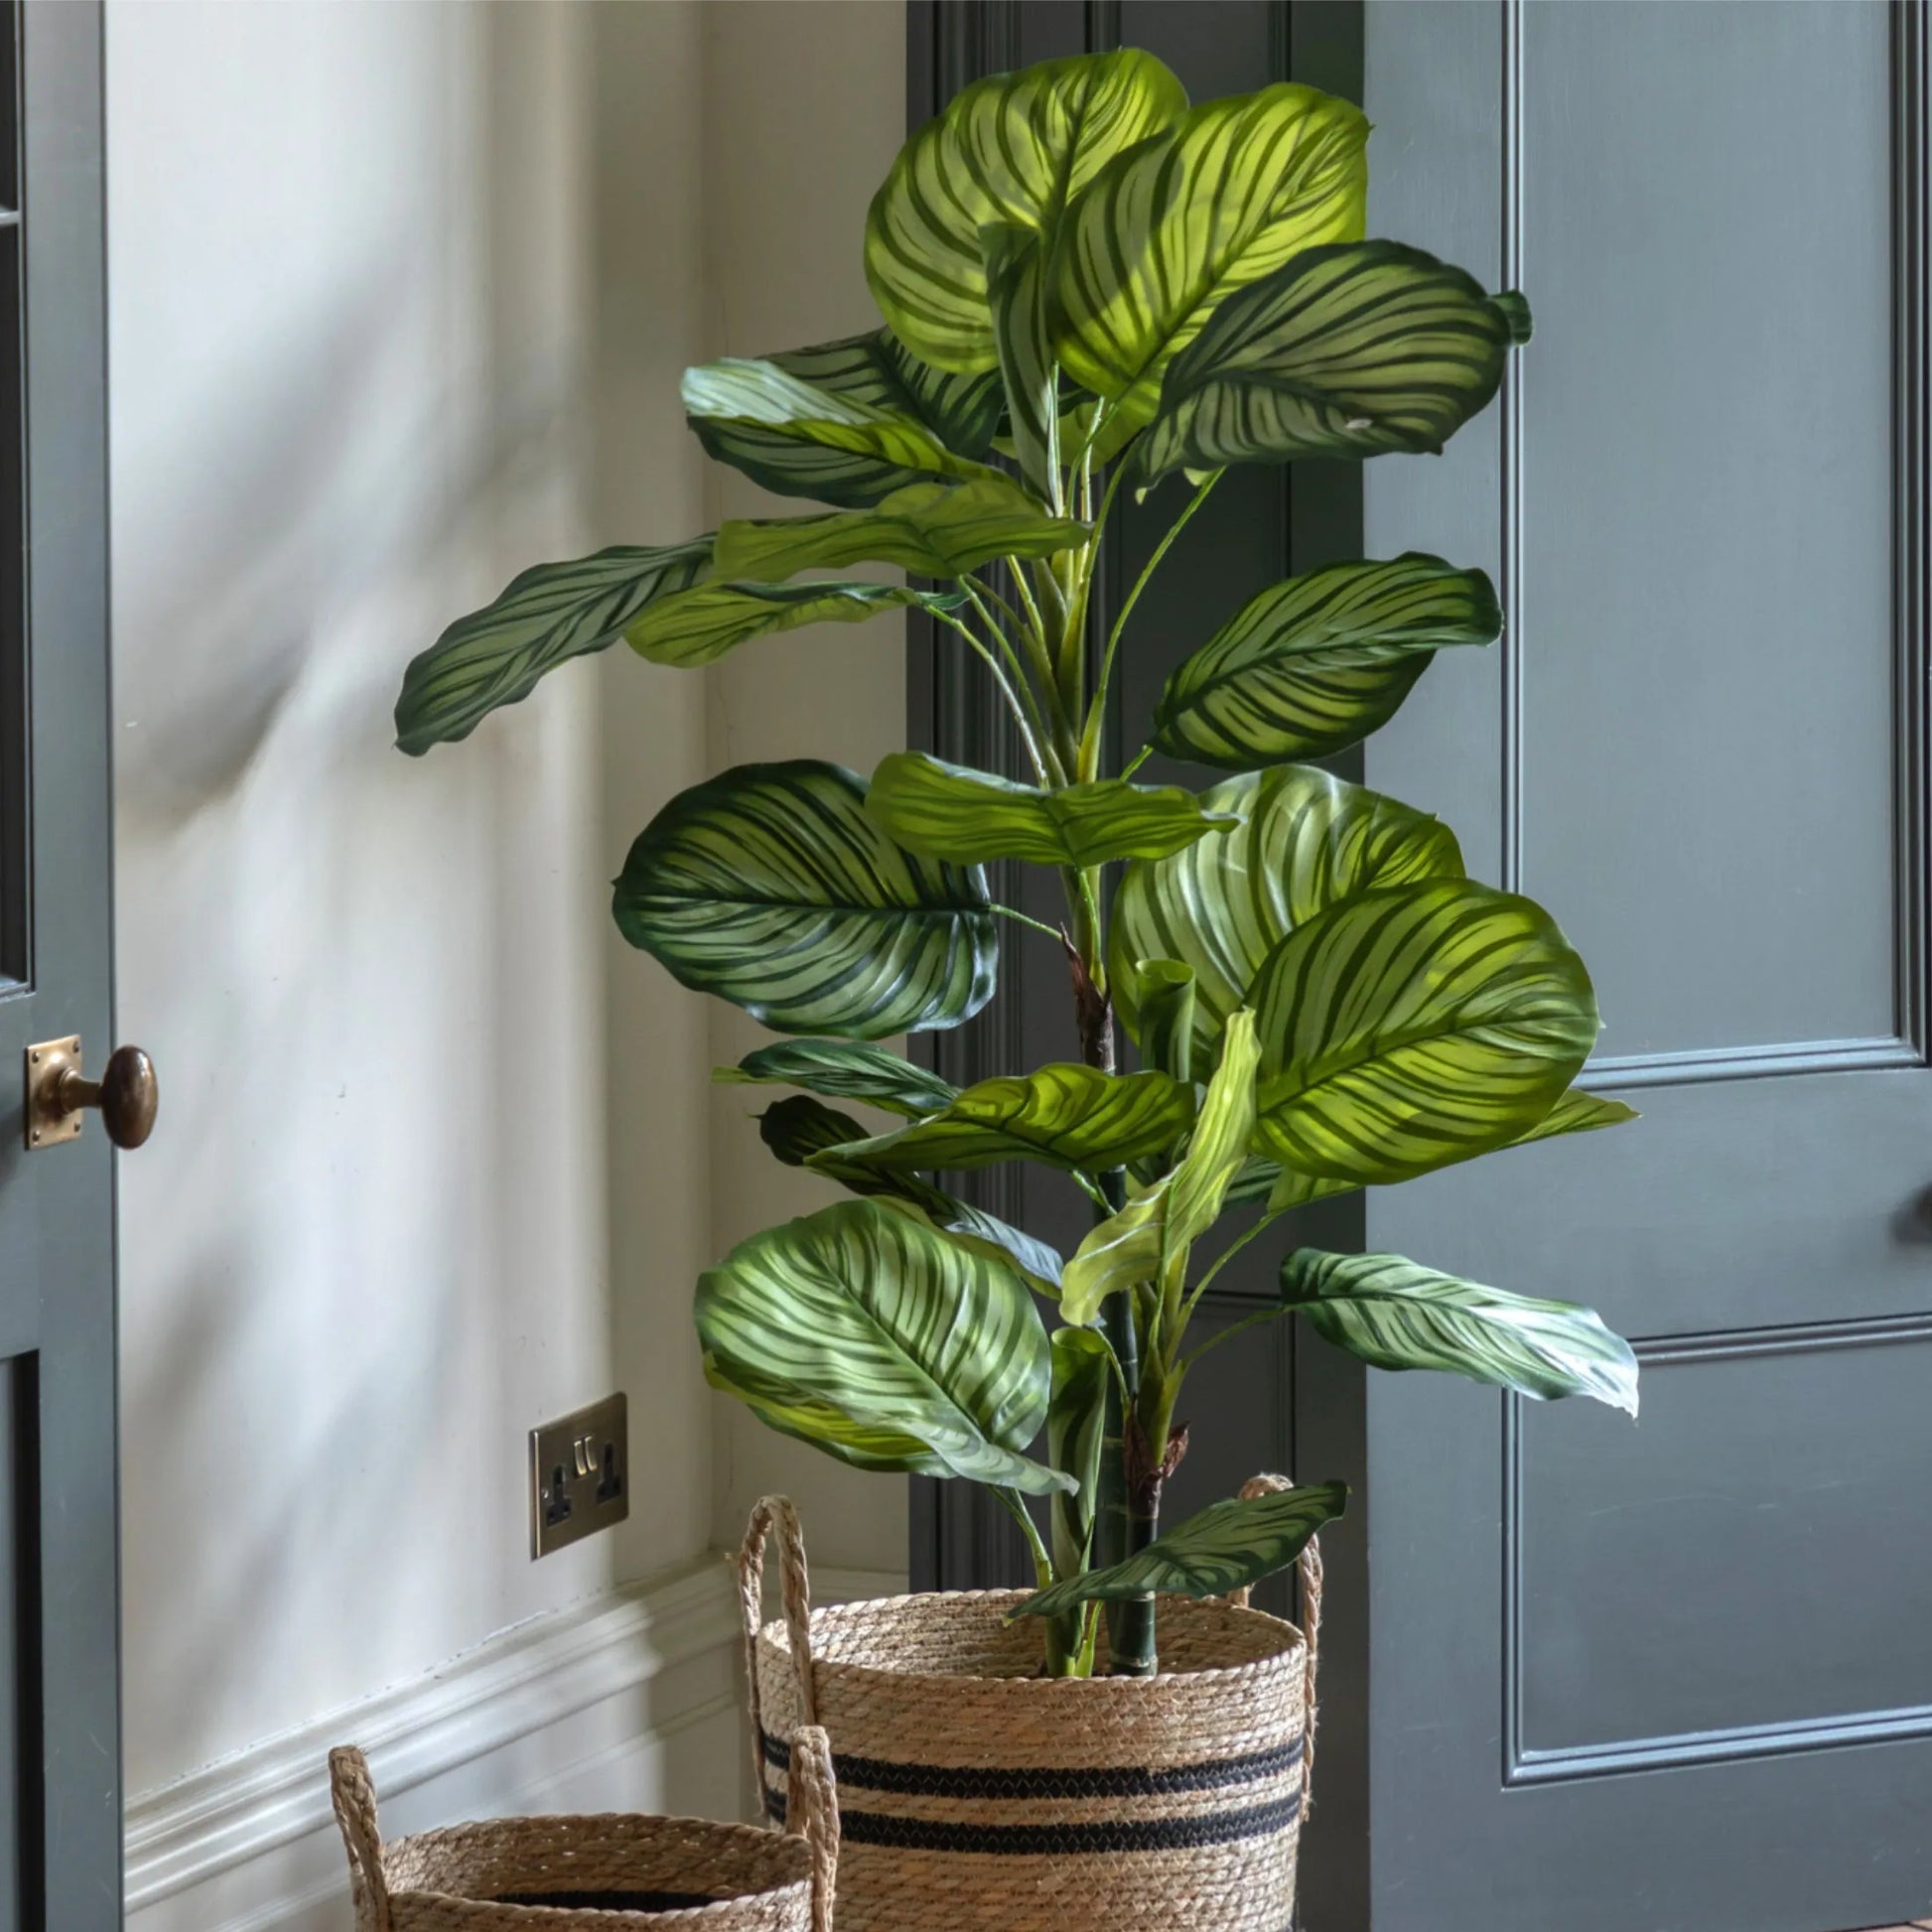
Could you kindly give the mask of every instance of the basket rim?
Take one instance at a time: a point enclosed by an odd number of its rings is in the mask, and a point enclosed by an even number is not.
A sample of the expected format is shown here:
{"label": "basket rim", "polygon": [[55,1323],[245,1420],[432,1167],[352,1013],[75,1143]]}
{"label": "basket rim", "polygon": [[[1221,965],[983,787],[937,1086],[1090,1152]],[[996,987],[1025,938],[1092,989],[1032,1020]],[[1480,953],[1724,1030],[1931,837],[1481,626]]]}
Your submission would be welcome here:
{"label": "basket rim", "polygon": [[[1088,1678],[999,1675],[910,1669],[814,1654],[814,1675],[911,1688],[919,1685],[970,1686],[998,1695],[1105,1698],[1127,1702],[1156,1698],[1182,1685],[1227,1686],[1295,1664],[1308,1647],[1305,1633],[1296,1623],[1250,1607],[1237,1607],[1216,1598],[1180,1598],[1196,1609],[1238,1624],[1270,1626],[1282,1634],[1277,1650],[1236,1663],[1159,1672],[1153,1677],[1098,1675]],[[1024,1589],[907,1591],[888,1596],[812,1606],[811,1620],[813,1635],[887,1605],[903,1606],[932,1603],[992,1607],[1025,1601],[1036,1592]],[[786,1622],[779,1616],[760,1625],[758,1647],[789,1665],[790,1648]]]}

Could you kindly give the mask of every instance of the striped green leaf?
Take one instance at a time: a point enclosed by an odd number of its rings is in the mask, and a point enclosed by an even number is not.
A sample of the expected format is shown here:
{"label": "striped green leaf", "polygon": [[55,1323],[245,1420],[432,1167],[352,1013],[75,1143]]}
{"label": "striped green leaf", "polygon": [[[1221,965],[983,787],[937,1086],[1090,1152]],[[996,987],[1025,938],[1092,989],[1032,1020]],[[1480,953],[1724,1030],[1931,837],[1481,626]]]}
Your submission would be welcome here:
{"label": "striped green leaf", "polygon": [[931,1169],[974,1170],[1024,1158],[1067,1171],[1109,1168],[1172,1146],[1185,1134],[1194,1116],[1191,1092],[1158,1071],[1112,1075],[1075,1063],[1050,1063],[1027,1075],[997,1077],[968,1086],[945,1110],[910,1126],[839,1150],[839,1160],[890,1173]]}
{"label": "striped green leaf", "polygon": [[1085,523],[1045,515],[1021,486],[1002,475],[959,484],[919,483],[895,492],[875,508],[785,519],[729,521],[718,532],[716,569],[720,578],[750,578],[772,584],[808,569],[840,569],[864,562],[894,564],[923,578],[953,578],[1001,556],[1044,557],[1083,543],[1088,533]]}
{"label": "striped green leaf", "polygon": [[929,428],[910,415],[816,386],[769,360],[731,358],[685,370],[681,392],[687,418],[708,453],[785,494],[814,496],[850,507],[868,507],[901,487],[936,478],[968,479],[996,474],[984,465],[952,454]]}
{"label": "striped green leaf", "polygon": [[1403,243],[1377,240],[1311,249],[1224,302],[1167,371],[1159,411],[1140,448],[1146,475],[1155,479],[1176,468],[1211,469],[1244,462],[1439,451],[1449,435],[1489,403],[1500,383],[1508,349],[1528,338],[1528,311],[1520,296],[1492,298],[1466,273]]}
{"label": "striped green leaf", "polygon": [[[1231,1203],[1265,1202],[1271,1212],[1278,1213],[1337,1194],[1353,1191],[1359,1183],[1349,1180],[1302,1174],[1262,1157],[1250,1157],[1229,1193]],[[1555,1108],[1534,1126],[1506,1145],[1513,1148],[1573,1133],[1595,1131],[1639,1118],[1635,1110],[1620,1102],[1572,1087],[1560,1099]]]}
{"label": "striped green leaf", "polygon": [[737,766],[674,797],[635,840],[616,887],[613,912],[626,940],[655,956],[683,985],[738,1004],[776,1032],[868,1038],[961,1024],[984,1006],[994,990],[998,958],[997,927],[980,874],[921,859],[895,846],[865,812],[865,783],[840,767],[812,759]]}
{"label": "striped green leaf", "polygon": [[1067,1321],[1082,1324],[1093,1321],[1107,1296],[1145,1282],[1156,1283],[1173,1307],[1183,1286],[1191,1245],[1216,1221],[1230,1186],[1243,1168],[1256,1122],[1256,1073],[1259,1057],[1253,1015],[1241,1009],[1228,1022],[1219,1064],[1204,1093],[1186,1151],[1173,1171],[1091,1231],[1064,1268],[1060,1311]]}
{"label": "striped green leaf", "polygon": [[1164,372],[1228,298],[1317,244],[1360,239],[1365,219],[1367,121],[1359,108],[1303,85],[1285,83],[1196,106],[1166,135],[1117,158],[1071,207],[1053,260],[1049,299],[1055,348],[1068,371],[1087,389],[1116,401],[1129,421],[1146,424],[1156,414]]}
{"label": "striped green leaf", "polygon": [[1079,1486],[1054,1496],[1050,1503],[1051,1555],[1056,1576],[1078,1575],[1090,1559],[1105,1430],[1105,1413],[1113,1369],[1107,1342],[1090,1327],[1060,1327],[1050,1336],[1052,1374],[1047,1423],[1048,1457],[1052,1465],[1070,1475]]}
{"label": "striped green leaf", "polygon": [[1220,832],[1240,822],[1234,813],[1204,809],[1201,799],[1179,787],[1143,787],[1115,777],[1047,789],[939,760],[922,753],[890,754],[875,770],[867,808],[895,840],[911,851],[968,865],[1008,857],[1055,867],[1086,867],[1128,857],[1157,858],[1177,852],[1210,832]]}
{"label": "striped green leaf", "polygon": [[811,1164],[815,1172],[861,1195],[874,1197],[922,1221],[963,1248],[1014,1265],[1036,1293],[1057,1301],[1065,1265],[1055,1249],[979,1207],[961,1201],[914,1173],[887,1173],[840,1159],[841,1149],[864,1141],[867,1131],[861,1123],[809,1096],[797,1095],[775,1103],[758,1118],[760,1138],[777,1159],[793,1168]]}
{"label": "striped green leaf", "polygon": [[1178,80],[1154,57],[1131,49],[1041,63],[975,82],[908,140],[870,207],[866,235],[866,271],[875,299],[899,339],[930,364],[962,372],[992,370],[999,362],[979,234],[990,223],[1010,224],[1038,237],[1050,256],[1068,202],[1081,195],[1107,161],[1181,117],[1187,100]]}
{"label": "striped green leaf", "polygon": [[851,1040],[806,1038],[780,1041],[748,1052],[735,1067],[714,1069],[713,1080],[722,1083],[760,1083],[789,1085],[828,1098],[863,1102],[914,1119],[940,1110],[956,1097],[958,1089],[934,1073],[886,1048]]}
{"label": "striped green leaf", "polygon": [[1060,1582],[1028,1599],[1014,1615],[1051,1616],[1087,1602],[1117,1601],[1153,1591],[1201,1598],[1220,1596],[1263,1580],[1295,1563],[1311,1536],[1345,1512],[1348,1490],[1341,1482],[1306,1485],[1253,1498],[1218,1501],[1156,1538],[1147,1548],[1117,1566]]}
{"label": "striped green leaf", "polygon": [[1060,471],[1058,371],[1048,341],[1044,299],[1045,262],[1041,238],[1031,230],[1006,223],[990,223],[979,232],[1007,407],[1008,437],[1022,476],[1035,495],[1059,508]]}
{"label": "striped green leaf", "polygon": [[1507,1145],[1541,1121],[1555,1106],[1594,1044],[1599,1025],[1588,973],[1547,912],[1533,902],[1462,879],[1384,889],[1343,900],[1290,932],[1273,951],[1252,989],[1263,1052],[1256,1149],[1302,1174],[1366,1183],[1399,1181]]}
{"label": "striped green leaf", "polygon": [[970,1477],[1038,1494],[1066,1487],[1069,1481],[1021,1454],[1044,1424],[1050,1385],[1049,1345],[1035,1303],[1014,1270],[945,1241],[913,1219],[867,1200],[840,1203],[753,1236],[699,1279],[695,1311],[709,1381],[745,1399],[771,1425],[862,1466]]}
{"label": "striped green leaf", "polygon": [[1282,1264],[1281,1281],[1286,1303],[1330,1342],[1372,1366],[1392,1370],[1430,1369],[1450,1372],[1541,1400],[1587,1395],[1635,1417],[1638,1411],[1638,1364],[1630,1347],[1586,1307],[1506,1293],[1386,1254],[1342,1256],[1303,1248]]}
{"label": "striped green leaf", "polygon": [[714,538],[707,535],[677,545],[653,547],[618,546],[575,561],[538,565],[518,575],[492,604],[456,621],[408,666],[395,710],[398,749],[418,757],[436,743],[461,741],[491,711],[523,700],[546,673],[565,661],[610,647],[647,606],[693,586],[710,568]]}
{"label": "striped green leaf", "polygon": [[1171,676],[1155,713],[1154,747],[1169,756],[1238,770],[1330,755],[1360,741],[1391,719],[1440,646],[1491,643],[1501,632],[1501,611],[1489,579],[1478,570],[1458,570],[1433,556],[1413,552],[1389,562],[1344,562],[1281,583],[1253,600]]}
{"label": "striped green leaf", "polygon": [[1135,970],[1139,1005],[1139,1046],[1144,1061],[1183,1083],[1192,1080],[1192,1035],[1195,999],[1195,974],[1191,967],[1174,960],[1143,960]]}
{"label": "striped green leaf", "polygon": [[887,329],[772,355],[754,363],[711,367],[772,367],[807,390],[804,422],[830,422],[834,411],[857,410],[864,419],[911,425],[946,457],[937,464],[929,449],[909,442],[897,450],[868,448],[862,435],[837,432],[822,440],[805,433],[801,422],[769,422],[773,401],[737,409],[733,397],[704,382],[694,398],[693,379],[707,377],[708,369],[686,372],[686,406],[691,426],[708,453],[779,494],[808,497],[847,508],[870,507],[897,489],[936,475],[970,473],[991,444],[1003,408],[1000,380],[994,375],[960,376],[935,369],[907,351]]}
{"label": "striped green leaf", "polygon": [[1136,862],[1127,867],[1115,902],[1109,966],[1111,990],[1128,1032],[1142,1042],[1140,962],[1169,959],[1194,971],[1193,1064],[1212,1064],[1227,1016],[1247,1001],[1250,985],[1275,946],[1291,929],[1352,894],[1416,880],[1461,876],[1461,859],[1452,832],[1429,816],[1312,767],[1291,765],[1229,779],[1200,794],[1204,808],[1239,814],[1242,825],[1164,860]]}
{"label": "striped green leaf", "polygon": [[634,619],[624,633],[633,650],[650,662],[686,669],[712,662],[748,640],[818,623],[864,621],[882,611],[916,606],[950,611],[959,601],[955,595],[918,592],[904,587],[843,582],[794,585],[756,582],[706,584],[660,601]]}

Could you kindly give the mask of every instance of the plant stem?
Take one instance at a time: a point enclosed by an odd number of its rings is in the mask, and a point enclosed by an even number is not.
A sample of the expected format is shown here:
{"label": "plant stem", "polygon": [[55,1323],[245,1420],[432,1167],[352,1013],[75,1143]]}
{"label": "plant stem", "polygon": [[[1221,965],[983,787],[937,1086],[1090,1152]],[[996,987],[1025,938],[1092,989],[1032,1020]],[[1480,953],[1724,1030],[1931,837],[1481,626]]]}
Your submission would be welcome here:
{"label": "plant stem", "polygon": [[1057,774],[1057,759],[1050,764],[1051,746],[1043,748],[1030,724],[1028,714],[1000,662],[990,647],[966,624],[946,612],[934,612],[934,616],[957,631],[979,655],[994,678],[1020,732],[1037,782],[1043,786],[1065,780]]}

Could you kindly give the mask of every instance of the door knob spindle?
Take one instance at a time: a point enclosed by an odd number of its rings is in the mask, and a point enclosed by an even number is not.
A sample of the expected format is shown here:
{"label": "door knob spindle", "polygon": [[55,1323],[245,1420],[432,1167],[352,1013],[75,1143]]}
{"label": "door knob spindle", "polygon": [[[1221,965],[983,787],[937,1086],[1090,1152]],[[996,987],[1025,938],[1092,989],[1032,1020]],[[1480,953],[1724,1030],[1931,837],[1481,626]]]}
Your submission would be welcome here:
{"label": "door knob spindle", "polygon": [[79,1035],[34,1044],[27,1049],[25,1125],[28,1150],[35,1151],[78,1138],[86,1109],[97,1110],[110,1140],[125,1151],[140,1147],[151,1135],[158,1111],[158,1078],[151,1058],[141,1047],[129,1043],[114,1050],[99,1080],[89,1079],[84,1072]]}

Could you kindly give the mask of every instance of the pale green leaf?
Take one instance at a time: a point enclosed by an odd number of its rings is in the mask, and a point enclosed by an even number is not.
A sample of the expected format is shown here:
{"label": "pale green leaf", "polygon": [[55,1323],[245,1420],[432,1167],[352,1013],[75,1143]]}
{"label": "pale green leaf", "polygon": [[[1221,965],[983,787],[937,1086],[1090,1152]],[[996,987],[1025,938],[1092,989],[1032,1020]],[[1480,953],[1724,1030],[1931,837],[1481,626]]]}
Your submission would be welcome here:
{"label": "pale green leaf", "polygon": [[800,585],[711,582],[659,601],[631,621],[624,634],[633,649],[648,661],[686,669],[712,662],[748,640],[818,623],[864,621],[884,610],[911,607],[951,610],[958,598],[893,586],[856,583],[808,583]]}
{"label": "pale green leaf", "polygon": [[644,609],[695,584],[710,568],[714,539],[709,534],[677,545],[654,547],[619,546],[570,562],[540,564],[518,575],[490,606],[457,621],[408,666],[395,712],[398,748],[417,757],[437,743],[462,741],[489,712],[525,699],[544,675],[565,661],[610,647]]}
{"label": "pale green leaf", "polygon": [[1239,770],[1330,755],[1360,741],[1391,718],[1440,647],[1491,643],[1501,632],[1502,617],[1492,585],[1481,571],[1456,569],[1434,556],[1413,552],[1389,562],[1344,562],[1281,583],[1257,597],[1172,674],[1155,713],[1154,746],[1171,757]]}
{"label": "pale green leaf", "polygon": [[626,939],[654,955],[683,985],[737,1004],[777,1032],[865,1038],[958,1025],[983,1007],[994,991],[998,959],[997,927],[980,874],[917,858],[893,844],[866,813],[864,781],[837,766],[811,759],[735,767],[672,798],[634,842],[615,890],[614,914]]}
{"label": "pale green leaf", "polygon": [[1418,249],[1378,239],[1310,249],[1222,304],[1167,372],[1158,413],[1141,446],[1141,461],[1150,479],[1180,467],[1217,468],[1244,462],[1439,451],[1452,433],[1494,397],[1525,307],[1503,307],[1465,273]]}
{"label": "pale green leaf", "polygon": [[1163,857],[1240,822],[1233,812],[1207,810],[1196,796],[1175,786],[1143,787],[1115,777],[1048,789],[939,760],[919,752],[889,754],[874,773],[867,807],[894,839],[910,850],[964,864],[1010,858],[1058,867],[1087,867],[1123,857]]}
{"label": "pale green leaf", "polygon": [[1330,1482],[1297,1487],[1252,1498],[1218,1501],[1156,1538],[1151,1545],[1119,1565],[1061,1582],[1028,1599],[1014,1615],[1052,1616],[1086,1602],[1117,1601],[1153,1592],[1208,1598],[1246,1587],[1293,1564],[1315,1532],[1344,1514],[1348,1493],[1345,1484]]}
{"label": "pale green leaf", "polygon": [[1050,256],[1067,203],[1082,193],[1105,162],[1178,119],[1187,105],[1182,86],[1159,61],[1137,49],[1044,62],[976,81],[907,141],[868,211],[865,254],[868,280],[881,311],[912,350],[939,367],[966,372],[994,369],[998,358],[979,233],[990,223],[1010,224],[1037,236]]}
{"label": "pale green leaf", "polygon": [[1110,988],[1129,1035],[1142,1039],[1139,962],[1166,958],[1191,967],[1197,977],[1192,1038],[1195,1065],[1212,1063],[1226,1017],[1244,1003],[1264,961],[1286,932],[1341,898],[1382,886],[1462,873],[1460,854],[1449,830],[1429,816],[1312,767],[1292,765],[1231,778],[1199,795],[1204,808],[1238,814],[1243,825],[1161,860],[1130,863],[1116,897],[1109,953]]}
{"label": "pale green leaf", "polygon": [[1593,1311],[1579,1306],[1506,1293],[1386,1254],[1340,1256],[1303,1248],[1282,1264],[1281,1279],[1285,1301],[1326,1339],[1374,1367],[1391,1370],[1440,1369],[1541,1400],[1584,1394],[1636,1417],[1638,1407],[1638,1363],[1628,1343],[1608,1329]]}

